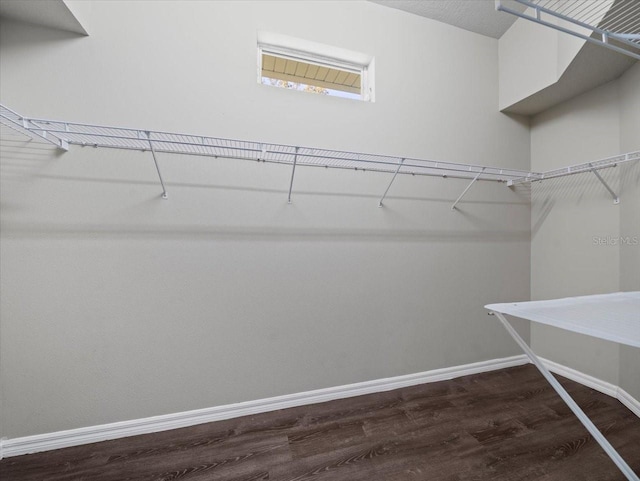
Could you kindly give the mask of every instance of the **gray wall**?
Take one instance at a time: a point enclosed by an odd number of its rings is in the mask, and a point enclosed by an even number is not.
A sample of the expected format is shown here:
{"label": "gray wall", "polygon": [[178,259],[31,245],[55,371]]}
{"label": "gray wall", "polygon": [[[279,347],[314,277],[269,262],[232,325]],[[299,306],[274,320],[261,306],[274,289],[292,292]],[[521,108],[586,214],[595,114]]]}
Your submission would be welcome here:
{"label": "gray wall", "polygon": [[[620,124],[621,130],[620,139],[622,152],[629,152],[635,150],[640,150],[640,65],[636,63],[636,66],[620,79]],[[640,166],[639,162],[626,166],[621,171],[623,179],[621,189],[624,195],[629,197],[631,201],[623,203],[620,207],[621,225],[621,236],[640,238]],[[635,242],[620,244],[620,289],[625,290],[640,290],[640,247]]]}
{"label": "gray wall", "polygon": [[[532,196],[531,299],[539,299],[640,289],[640,244],[622,244],[621,238],[640,236],[640,176],[637,163],[601,172],[604,178],[620,196],[621,204],[614,205],[609,194],[593,175],[586,174],[533,184]],[[619,79],[553,108],[533,118],[531,126],[531,161],[533,170],[546,170],[640,149],[640,64],[636,64]],[[541,355],[620,386],[636,398],[640,398],[640,359],[637,350],[535,324],[531,329],[531,345]]]}
{"label": "gray wall", "polygon": [[[476,183],[456,213],[449,207],[466,185],[461,179],[398,177],[383,210],[376,203],[391,177],[368,172],[298,169],[292,206],[285,203],[290,168],[244,161],[163,155],[159,157],[171,199],[163,202],[149,153],[73,147],[67,154],[3,131],[1,175],[1,419],[3,436],[15,437],[205,407],[428,370],[520,353],[503,330],[481,307],[487,303],[529,298],[530,210],[528,193],[495,183]],[[498,41],[366,2],[194,2],[184,9],[184,2],[97,2],[92,5],[89,38],[3,22],[0,36],[1,101],[28,115],[313,146],[477,163],[529,169],[529,122],[498,113]],[[377,102],[365,103],[268,88],[256,83],[256,31],[267,30],[375,55]],[[401,69],[408,73],[400,86],[397,81]],[[528,339],[528,325],[519,326]]]}
{"label": "gray wall", "polygon": [[[636,163],[632,166],[627,166],[622,170],[624,177],[621,188],[626,198],[631,200],[621,205],[621,237],[630,238],[632,242],[620,244],[620,289],[628,291],[640,291],[640,245],[636,242],[640,242],[640,163]],[[640,64],[636,64],[635,68],[622,78],[620,82],[621,102],[621,148],[623,152],[640,149]],[[620,385],[636,399],[640,399],[640,350],[627,346],[620,346]]]}
{"label": "gray wall", "polygon": [[[500,110],[505,109],[533,95],[558,82],[568,67],[585,44],[585,40],[558,31],[522,18],[518,18],[499,40],[499,66],[500,72],[499,79],[500,83],[499,100]],[[570,29],[575,26],[549,16],[545,20]],[[525,14],[535,17],[536,13],[533,9],[528,8]],[[590,20],[597,24],[599,19]]]}

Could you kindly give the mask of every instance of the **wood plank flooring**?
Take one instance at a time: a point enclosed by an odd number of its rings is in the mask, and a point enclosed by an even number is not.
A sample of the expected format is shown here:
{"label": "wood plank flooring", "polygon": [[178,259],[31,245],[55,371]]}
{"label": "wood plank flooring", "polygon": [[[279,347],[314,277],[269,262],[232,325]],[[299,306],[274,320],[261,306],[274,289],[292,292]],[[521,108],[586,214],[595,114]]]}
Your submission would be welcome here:
{"label": "wood plank flooring", "polygon": [[[518,367],[371,395],[330,402],[180,429],[0,460],[0,480],[5,481],[257,481],[261,480],[282,481],[401,481],[405,480],[446,481],[512,480],[561,481],[623,481],[624,477],[532,365]],[[568,380],[559,378],[565,387],[635,471],[640,473],[640,419],[614,399]]]}

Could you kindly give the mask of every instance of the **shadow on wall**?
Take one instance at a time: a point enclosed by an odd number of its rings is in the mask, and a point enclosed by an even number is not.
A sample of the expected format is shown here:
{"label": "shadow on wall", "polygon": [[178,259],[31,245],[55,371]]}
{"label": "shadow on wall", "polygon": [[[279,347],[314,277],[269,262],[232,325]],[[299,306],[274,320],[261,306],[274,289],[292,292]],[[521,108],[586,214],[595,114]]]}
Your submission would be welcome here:
{"label": "shadow on wall", "polygon": [[65,152],[48,144],[39,143],[32,139],[24,139],[16,137],[15,139],[7,140],[5,130],[9,129],[2,126],[2,139],[0,143],[2,150],[3,158],[1,166],[4,180],[24,178],[36,176],[45,169],[51,161],[52,157],[57,158],[61,157]]}
{"label": "shadow on wall", "polygon": [[210,227],[121,225],[111,224],[66,224],[28,223],[9,222],[3,224],[4,238],[98,238],[126,239],[205,240],[252,240],[275,241],[289,240],[302,241],[331,241],[412,242],[525,242],[529,240],[529,231],[496,231],[406,230],[307,228],[300,229],[286,228],[222,226]]}
{"label": "shadow on wall", "polygon": [[[158,193],[157,197],[160,198],[161,189],[159,182],[136,180],[121,178],[104,178],[56,175],[50,174],[33,174],[25,171],[25,166],[14,163],[12,167],[16,168],[10,175],[46,180],[105,184],[124,185],[147,186],[157,187]],[[288,191],[284,189],[263,188],[234,185],[174,182],[164,181],[168,187],[177,188],[207,189],[238,192],[275,194],[283,197],[286,203]],[[371,199],[371,205],[375,208],[380,198],[380,193],[374,194],[364,194],[348,192],[328,192],[308,190],[294,190],[294,196],[329,197]],[[449,207],[453,204],[455,198],[392,195],[390,194],[385,197],[385,210],[392,210],[387,203],[391,200],[396,200],[431,203],[439,203]],[[515,205],[526,206],[529,202],[523,201],[500,201],[480,200],[464,201],[459,202],[458,206],[462,204],[489,205]],[[307,165],[298,168],[307,168]],[[460,210],[460,206],[455,209]]]}
{"label": "shadow on wall", "polygon": [[[219,218],[218,223],[203,221],[199,214],[184,212],[184,206],[170,203],[171,209],[157,209],[167,205],[160,197],[161,189],[149,159],[144,159],[145,168],[135,174],[135,178],[117,178],[117,172],[106,171],[111,177],[68,175],[69,170],[58,173],[51,162],[65,154],[53,146],[34,140],[25,140],[23,136],[3,127],[1,143],[3,155],[0,173],[4,185],[11,194],[1,196],[2,234],[4,238],[75,238],[215,240],[267,240],[385,242],[527,242],[530,235],[528,230],[506,229],[504,219],[495,215],[490,218],[470,211],[464,204],[489,207],[495,206],[528,208],[530,191],[528,185],[514,188],[517,195],[509,200],[462,200],[456,212],[450,212],[450,206],[467,181],[458,179],[447,179],[457,187],[445,196],[388,195],[383,210],[377,207],[381,192],[363,193],[344,191],[348,184],[334,192],[294,189],[295,197],[323,197],[337,199],[363,199],[370,206],[370,216],[360,224],[347,222],[358,213],[346,215],[337,225],[308,225],[301,227],[292,224],[301,213],[286,205],[287,189],[199,182],[167,182],[168,190],[190,189],[233,192],[236,196],[230,201],[256,194],[279,196],[283,211],[268,210],[271,215],[282,215],[288,222],[275,227],[262,219],[259,225],[249,225],[232,225]],[[79,211],[77,218],[69,221],[79,201],[68,197],[51,199],[48,206],[41,205],[46,201],[46,193],[30,200],[28,191],[37,181],[45,181],[51,192],[71,192],[78,186],[96,196],[96,206]],[[104,199],[105,190],[94,189],[101,185],[106,186],[135,187],[145,188],[142,192],[157,191],[153,196],[138,192],[135,197],[124,197],[125,206],[111,206],[113,199],[128,193],[118,188],[111,199]],[[392,201],[407,201],[438,205],[438,212],[427,212],[425,216],[415,208],[410,215],[418,217],[412,221],[406,212],[394,206]],[[443,229],[402,228],[409,225],[430,225],[433,215],[443,215],[444,222],[437,222]],[[383,176],[386,184],[389,175],[373,172],[361,172],[357,175]],[[497,189],[507,187],[495,182]],[[88,174],[93,171],[89,165]]]}
{"label": "shadow on wall", "polygon": [[[585,198],[596,198],[601,197],[602,199],[614,201],[606,189],[593,173],[587,172],[579,174],[536,182],[535,187],[532,191],[532,203],[537,203],[545,199],[552,197],[557,200],[568,201],[578,203]],[[615,192],[620,192],[620,186],[621,166],[612,168],[599,170],[600,175]]]}
{"label": "shadow on wall", "polygon": [[[41,179],[90,183],[149,186],[157,186],[160,192],[160,185],[152,170],[150,170],[149,181],[126,178],[112,178],[62,175],[42,173],[53,154],[57,157],[62,157],[65,152],[50,145],[41,143],[31,139],[22,140],[17,138],[18,133],[11,138],[4,132],[9,129],[2,125],[2,138],[0,143],[5,159],[2,163],[2,175],[10,176]],[[244,192],[256,192],[282,195],[286,197],[288,191],[282,188],[278,189],[222,184],[185,182],[172,182],[165,179],[166,185],[177,188],[211,189]],[[309,190],[299,190],[295,188],[295,196],[310,196],[372,199],[375,206],[379,200],[382,192],[367,194],[348,192],[332,192]],[[460,204],[468,203],[484,205],[529,205],[530,188],[523,183],[512,188],[522,200],[516,201],[475,200],[471,201],[461,200]],[[390,193],[385,199],[451,204],[455,201],[457,197],[434,197],[397,195]],[[388,173],[371,171],[366,173],[359,169],[362,174],[382,175],[386,179],[392,179]],[[459,183],[460,191],[464,188],[464,182],[470,182],[466,179],[444,179],[444,181],[453,181]],[[299,166],[298,169],[324,169],[324,166]],[[261,162],[242,159],[238,159],[239,162]],[[78,148],[92,149],[91,146]],[[163,156],[172,154],[162,153]],[[343,169],[349,171],[353,169]]]}
{"label": "shadow on wall", "polygon": [[[620,166],[620,174],[621,180],[620,193],[620,197],[624,198],[626,193],[630,193],[637,192],[640,185],[640,162],[628,162]],[[637,197],[634,201],[638,201]]]}
{"label": "shadow on wall", "polygon": [[37,47],[43,45],[48,48],[58,43],[78,41],[88,38],[86,35],[35,24],[27,23],[11,19],[2,18],[0,21],[4,28],[19,29],[28,31],[30,35],[20,36],[18,40],[11,35],[7,35],[3,40],[3,49],[20,48],[24,48]]}
{"label": "shadow on wall", "polygon": [[[614,202],[611,195],[593,173],[586,172],[579,174],[536,182],[532,184],[531,198],[532,212],[532,239],[539,232],[549,214],[558,203],[565,203],[577,206],[586,199],[600,199],[604,202]],[[625,170],[626,165],[600,170],[600,174],[607,184],[622,198],[622,180],[627,174]]]}

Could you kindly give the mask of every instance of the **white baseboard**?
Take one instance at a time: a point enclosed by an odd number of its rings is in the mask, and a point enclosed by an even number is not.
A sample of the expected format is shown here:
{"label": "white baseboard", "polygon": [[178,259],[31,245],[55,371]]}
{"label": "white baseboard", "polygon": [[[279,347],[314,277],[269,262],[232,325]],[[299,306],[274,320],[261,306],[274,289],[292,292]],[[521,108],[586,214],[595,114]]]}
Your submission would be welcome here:
{"label": "white baseboard", "polygon": [[562,376],[617,399],[626,407],[637,416],[640,417],[640,401],[631,396],[630,394],[620,387],[568,367],[547,359],[540,358],[544,365],[552,372]]}
{"label": "white baseboard", "polygon": [[[239,417],[334,400],[387,391],[415,385],[453,379],[459,377],[527,364],[530,360],[524,355],[510,357],[388,378],[251,401],[177,413],[43,434],[10,439],[0,439],[0,458],[39,452],[137,435],[157,432]],[[640,402],[622,389],[609,383],[546,359],[541,359],[550,371],[618,399],[636,415],[640,418]]]}
{"label": "white baseboard", "polygon": [[548,370],[552,372],[588,387],[608,395],[612,397],[617,398],[618,387],[607,382],[584,373],[563,365],[547,359],[541,358],[540,359]]}
{"label": "white baseboard", "polygon": [[528,360],[524,354],[510,357],[439,369],[413,374],[346,385],[234,404],[106,424],[37,435],[0,440],[0,458],[20,455],[57,449],[136,435],[152,433],[200,424],[328,401],[387,391],[415,385],[434,382],[526,364]]}
{"label": "white baseboard", "polygon": [[618,388],[617,399],[631,411],[637,416],[640,417],[640,400],[638,400],[633,397],[627,392],[623,388]]}

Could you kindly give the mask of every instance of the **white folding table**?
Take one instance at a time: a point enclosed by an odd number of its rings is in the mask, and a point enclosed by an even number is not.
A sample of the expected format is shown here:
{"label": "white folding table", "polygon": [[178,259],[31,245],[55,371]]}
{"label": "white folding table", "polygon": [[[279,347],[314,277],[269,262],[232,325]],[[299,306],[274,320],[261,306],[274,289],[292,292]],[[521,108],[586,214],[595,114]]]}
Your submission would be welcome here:
{"label": "white folding table", "polygon": [[553,300],[492,304],[484,306],[496,316],[538,369],[618,467],[630,481],[640,481],[637,475],[607,440],[544,365],[503,315],[506,314],[570,331],[640,348],[640,292],[621,292],[608,294],[566,298]]}

